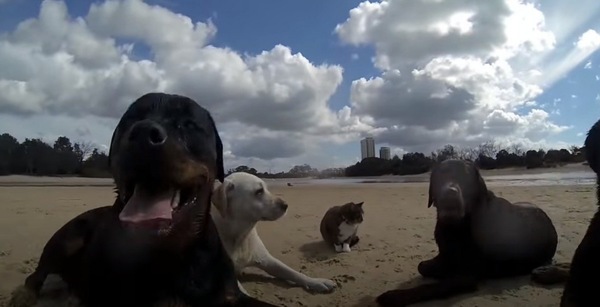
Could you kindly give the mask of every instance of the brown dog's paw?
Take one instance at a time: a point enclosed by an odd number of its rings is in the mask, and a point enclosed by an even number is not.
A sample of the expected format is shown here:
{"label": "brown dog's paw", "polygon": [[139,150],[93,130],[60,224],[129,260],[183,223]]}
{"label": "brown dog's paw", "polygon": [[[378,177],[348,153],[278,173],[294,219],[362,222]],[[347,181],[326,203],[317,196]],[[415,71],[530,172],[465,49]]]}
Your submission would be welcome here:
{"label": "brown dog's paw", "polygon": [[8,303],[8,307],[31,307],[35,305],[37,301],[37,295],[33,291],[29,289],[24,286],[19,286],[11,293],[11,297]]}
{"label": "brown dog's paw", "polygon": [[570,263],[560,263],[556,264],[539,267],[533,270],[531,276],[531,280],[536,283],[544,285],[550,285],[564,282],[569,278]]}

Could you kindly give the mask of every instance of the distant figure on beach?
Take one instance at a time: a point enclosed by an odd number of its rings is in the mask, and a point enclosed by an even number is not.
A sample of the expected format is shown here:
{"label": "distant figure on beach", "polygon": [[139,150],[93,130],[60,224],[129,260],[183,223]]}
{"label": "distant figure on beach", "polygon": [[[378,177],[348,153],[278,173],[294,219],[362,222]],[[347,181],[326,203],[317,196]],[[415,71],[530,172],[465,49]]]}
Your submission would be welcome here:
{"label": "distant figure on beach", "polygon": [[325,242],[334,247],[336,252],[350,252],[352,247],[358,243],[359,239],[357,235],[358,227],[362,223],[364,212],[362,207],[363,202],[356,203],[350,202],[340,206],[334,206],[328,209],[323,218],[320,225],[320,231]]}

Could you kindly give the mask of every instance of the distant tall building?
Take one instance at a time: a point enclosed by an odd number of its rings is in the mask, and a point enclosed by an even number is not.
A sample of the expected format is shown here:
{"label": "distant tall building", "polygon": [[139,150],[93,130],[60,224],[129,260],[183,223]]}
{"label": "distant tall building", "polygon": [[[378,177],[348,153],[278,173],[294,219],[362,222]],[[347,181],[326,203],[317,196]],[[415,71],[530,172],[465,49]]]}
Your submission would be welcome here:
{"label": "distant tall building", "polygon": [[379,155],[381,159],[391,160],[391,154],[390,147],[382,147],[384,146],[380,147]]}
{"label": "distant tall building", "polygon": [[374,139],[371,137],[365,137],[367,138],[361,140],[361,159],[364,159],[368,157],[375,157],[375,146]]}

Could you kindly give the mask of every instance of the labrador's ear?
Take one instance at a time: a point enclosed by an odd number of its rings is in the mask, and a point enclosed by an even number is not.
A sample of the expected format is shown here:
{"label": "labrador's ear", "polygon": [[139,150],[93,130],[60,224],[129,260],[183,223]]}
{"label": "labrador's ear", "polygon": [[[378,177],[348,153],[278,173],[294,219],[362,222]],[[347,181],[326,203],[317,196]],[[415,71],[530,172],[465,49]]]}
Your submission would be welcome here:
{"label": "labrador's ear", "polygon": [[212,197],[212,202],[216,208],[223,217],[230,216],[231,210],[229,206],[229,193],[235,188],[234,184],[227,180],[223,180],[223,183],[216,181],[215,182]]}

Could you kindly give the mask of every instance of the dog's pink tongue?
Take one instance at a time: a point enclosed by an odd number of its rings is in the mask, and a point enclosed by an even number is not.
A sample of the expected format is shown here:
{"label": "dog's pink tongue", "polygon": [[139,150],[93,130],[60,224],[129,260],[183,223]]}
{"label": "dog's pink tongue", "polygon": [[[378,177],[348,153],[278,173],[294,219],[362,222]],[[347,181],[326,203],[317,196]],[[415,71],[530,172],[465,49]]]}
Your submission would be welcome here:
{"label": "dog's pink tongue", "polygon": [[171,192],[160,195],[153,196],[151,197],[140,192],[136,189],[133,194],[119,215],[120,221],[133,222],[133,223],[151,220],[162,219],[172,219],[172,209],[173,193]]}

